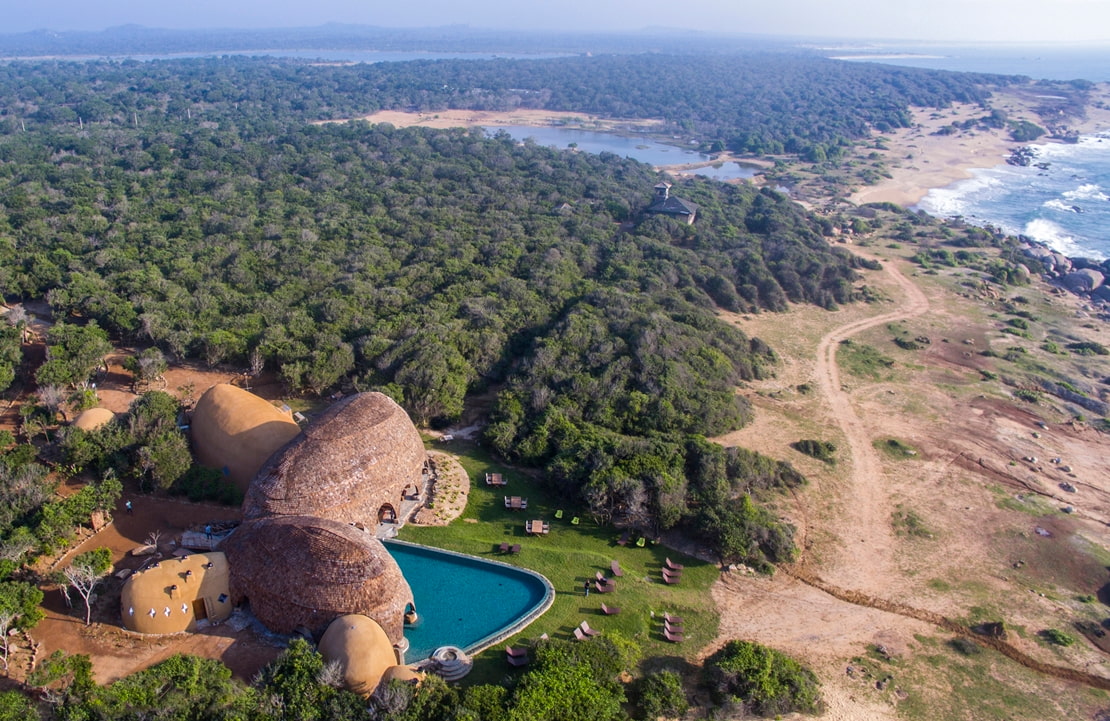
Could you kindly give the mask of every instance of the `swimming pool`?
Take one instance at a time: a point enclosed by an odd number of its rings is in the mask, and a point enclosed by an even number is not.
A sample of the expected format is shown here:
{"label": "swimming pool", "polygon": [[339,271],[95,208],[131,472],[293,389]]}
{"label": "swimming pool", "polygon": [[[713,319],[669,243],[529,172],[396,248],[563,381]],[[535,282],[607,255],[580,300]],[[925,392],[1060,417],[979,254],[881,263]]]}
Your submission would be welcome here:
{"label": "swimming pool", "polygon": [[448,645],[460,647],[469,653],[477,651],[521,630],[550,607],[555,593],[549,581],[539,574],[498,562],[389,539],[384,544],[400,567],[413,592],[419,620],[416,625],[405,628],[405,637],[410,641],[405,662],[413,663],[427,658],[437,648]]}

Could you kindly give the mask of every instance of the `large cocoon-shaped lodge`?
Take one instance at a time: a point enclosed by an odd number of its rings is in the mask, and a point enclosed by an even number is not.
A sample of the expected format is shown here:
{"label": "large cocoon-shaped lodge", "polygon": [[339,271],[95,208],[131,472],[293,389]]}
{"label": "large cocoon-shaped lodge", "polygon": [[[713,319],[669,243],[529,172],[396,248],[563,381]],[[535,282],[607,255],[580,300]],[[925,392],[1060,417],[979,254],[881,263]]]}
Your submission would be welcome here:
{"label": "large cocoon-shaped lodge", "polygon": [[407,490],[419,489],[426,464],[427,455],[419,433],[403,408],[385,394],[370,392],[350,396],[334,404],[307,428],[267,461],[250,484],[243,505],[243,517],[248,520],[284,515],[314,516],[352,524],[372,531],[382,519],[393,520]]}

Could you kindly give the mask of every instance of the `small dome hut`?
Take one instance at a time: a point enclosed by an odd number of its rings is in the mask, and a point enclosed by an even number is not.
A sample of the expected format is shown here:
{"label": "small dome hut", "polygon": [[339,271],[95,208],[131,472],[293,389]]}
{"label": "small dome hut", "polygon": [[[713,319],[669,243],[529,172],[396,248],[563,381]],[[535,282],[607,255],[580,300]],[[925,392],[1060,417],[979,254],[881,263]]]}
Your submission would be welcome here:
{"label": "small dome hut", "polygon": [[195,455],[201,465],[223,470],[238,487],[245,492],[250,481],[270,456],[300,433],[300,428],[292,418],[265,400],[240,388],[226,384],[217,384],[204,393],[197,403],[192,415],[191,432]]}
{"label": "small dome hut", "polygon": [[364,697],[372,694],[387,673],[398,664],[397,654],[381,626],[368,617],[358,614],[348,614],[335,619],[330,625],[319,642],[318,649],[325,661],[338,663],[347,689]]}
{"label": "small dome hut", "polygon": [[79,414],[73,422],[73,426],[81,429],[85,431],[93,431],[105,425],[115,419],[115,414],[107,408],[99,407],[95,407],[86,410]]}
{"label": "small dome hut", "polygon": [[228,565],[225,553],[211,552],[164,560],[129,576],[121,591],[121,613],[124,627],[130,630],[150,634],[166,634],[194,630],[198,620],[206,619],[215,622],[223,621],[230,616],[233,606],[230,599]]}
{"label": "small dome hut", "polygon": [[405,411],[389,397],[380,393],[360,393],[337,402],[283,449],[268,460],[251,483],[243,505],[244,518],[249,520],[277,515],[304,515],[321,517],[374,529],[381,520],[396,518],[406,487],[420,487],[427,454],[418,432]]}
{"label": "small dome hut", "polygon": [[380,541],[370,533],[341,522],[306,516],[280,516],[245,522],[221,544],[229,559],[231,595],[235,604],[249,599],[252,612],[267,628],[280,633],[291,633],[301,625],[318,635],[337,617],[348,614],[362,614],[374,620],[385,632],[391,644],[401,644],[403,640],[403,618],[406,605],[413,602],[413,594],[399,567]]}

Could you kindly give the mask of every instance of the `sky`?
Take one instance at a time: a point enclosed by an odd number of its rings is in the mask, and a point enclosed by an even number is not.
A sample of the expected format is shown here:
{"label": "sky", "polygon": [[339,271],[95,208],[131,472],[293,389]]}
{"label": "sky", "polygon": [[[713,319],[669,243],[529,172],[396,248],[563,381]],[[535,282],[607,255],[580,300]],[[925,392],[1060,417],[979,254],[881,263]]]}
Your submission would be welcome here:
{"label": "sky", "polygon": [[37,29],[66,30],[98,30],[127,23],[162,28],[246,28],[312,26],[332,22],[399,27],[417,27],[462,24],[477,28],[542,29],[592,31],[634,31],[649,27],[673,27],[714,32],[822,37],[990,42],[1110,44],[1110,0],[513,0],[299,0],[189,0],[174,2],[155,0],[51,0],[36,2],[0,0],[0,32],[19,32]]}

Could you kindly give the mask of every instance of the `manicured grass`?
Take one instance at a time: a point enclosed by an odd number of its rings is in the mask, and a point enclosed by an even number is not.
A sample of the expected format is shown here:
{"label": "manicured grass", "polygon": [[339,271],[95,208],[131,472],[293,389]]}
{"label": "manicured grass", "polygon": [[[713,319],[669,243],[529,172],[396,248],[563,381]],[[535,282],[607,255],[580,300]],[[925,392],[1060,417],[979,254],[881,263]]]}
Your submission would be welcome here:
{"label": "manicured grass", "polygon": [[[471,478],[471,493],[464,514],[446,527],[405,527],[398,535],[403,540],[503,561],[539,572],[550,580],[557,594],[552,607],[520,635],[481,654],[467,682],[500,682],[508,671],[503,651],[505,645],[530,641],[545,633],[554,638],[573,639],[573,629],[583,620],[602,632],[616,631],[640,644],[645,658],[664,655],[690,658],[716,635],[718,622],[708,590],[719,574],[716,566],[649,543],[642,548],[635,546],[635,539],[623,548],[616,543],[621,533],[612,527],[600,527],[584,515],[581,508],[562,503],[539,482],[523,472],[494,463],[482,449],[471,443],[456,441],[435,447],[457,455]],[[617,560],[625,574],[616,581],[617,591],[601,595],[593,589],[587,598],[583,593],[583,583],[600,571],[611,577],[610,561]],[[686,641],[672,645],[662,637],[662,612],[684,617]],[[660,570],[666,557],[686,566],[680,584],[665,585]],[[549,535],[530,537],[523,532],[526,519],[546,519],[550,524]],[[528,499],[527,511],[510,511],[504,507],[504,495],[519,495]],[[506,488],[489,488],[483,483],[486,471],[501,472],[507,480]],[[518,555],[500,554],[498,546],[505,541],[523,546]],[[605,616],[600,609],[601,602],[622,608],[619,615]],[[553,514],[561,507],[565,514],[557,521]],[[570,523],[576,513],[580,519],[578,526]],[[461,593],[481,591],[473,589],[460,589]]]}

